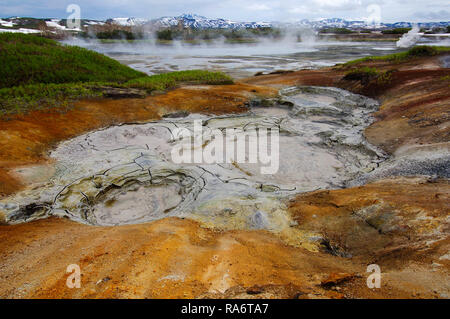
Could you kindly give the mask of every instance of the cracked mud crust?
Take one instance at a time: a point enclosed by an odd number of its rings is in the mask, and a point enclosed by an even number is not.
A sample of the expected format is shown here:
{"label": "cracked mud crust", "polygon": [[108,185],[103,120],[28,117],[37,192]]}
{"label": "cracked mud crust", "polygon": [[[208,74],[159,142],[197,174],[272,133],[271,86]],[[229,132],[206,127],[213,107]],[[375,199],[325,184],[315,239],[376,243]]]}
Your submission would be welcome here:
{"label": "cracked mud crust", "polygon": [[[341,187],[358,176],[363,171],[372,172],[384,159],[383,154],[365,141],[361,133],[371,120],[369,114],[377,107],[377,103],[373,100],[338,89],[315,87],[294,87],[280,91],[281,103],[290,102],[292,108],[262,107],[259,102],[254,102],[248,113],[238,115],[210,116],[195,114],[180,119],[160,120],[145,124],[132,124],[110,127],[80,136],[62,143],[49,154],[54,166],[53,175],[41,183],[34,183],[32,188],[0,201],[0,210],[6,213],[8,222],[13,223],[29,221],[51,215],[62,216],[90,224],[108,226],[146,222],[170,216],[185,217],[201,221],[211,226],[225,229],[244,228],[268,229],[281,233],[289,229],[289,218],[284,216],[286,196],[316,189]],[[244,132],[254,129],[276,129],[280,130],[278,172],[274,174],[261,174],[264,164],[236,163],[230,161],[214,164],[174,164],[170,150],[186,141],[175,139],[173,132],[178,128],[193,130],[192,123],[196,120],[203,124],[203,146],[211,140],[210,131],[219,130],[224,132],[230,128]],[[228,144],[233,142],[234,136],[226,137]],[[289,156],[295,148],[297,156]],[[34,172],[39,171],[39,166],[34,166]],[[19,174],[32,174],[22,170]]]}
{"label": "cracked mud crust", "polygon": [[152,96],[142,99],[108,99],[79,102],[75,108],[66,112],[54,111],[37,111],[22,115],[17,115],[12,118],[0,118],[0,196],[8,195],[27,185],[26,181],[22,180],[11,172],[12,168],[46,162],[47,152],[59,142],[93,130],[123,123],[143,122],[160,119],[164,115],[180,110],[190,112],[203,112],[207,114],[216,114],[239,113],[247,111],[246,103],[256,97],[276,97],[277,91],[271,88],[242,84],[214,86],[194,86],[177,89],[162,95]]}

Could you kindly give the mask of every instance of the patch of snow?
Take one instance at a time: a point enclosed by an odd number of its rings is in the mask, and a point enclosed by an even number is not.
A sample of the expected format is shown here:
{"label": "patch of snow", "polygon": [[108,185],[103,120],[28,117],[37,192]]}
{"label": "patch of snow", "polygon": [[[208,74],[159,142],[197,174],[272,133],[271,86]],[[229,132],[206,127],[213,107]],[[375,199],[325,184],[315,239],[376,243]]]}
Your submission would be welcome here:
{"label": "patch of snow", "polygon": [[148,21],[144,19],[132,18],[114,18],[110,20],[112,20],[112,23],[117,24],[123,26],[134,26],[141,25],[147,22]]}
{"label": "patch of snow", "polygon": [[66,26],[61,25],[58,23],[62,20],[58,19],[53,19],[50,21],[46,21],[46,23],[47,27],[54,28],[59,30],[72,31],[76,31],[80,32],[83,31],[79,28],[75,28],[71,29],[66,27]]}
{"label": "patch of snow", "polygon": [[0,29],[0,33],[3,32],[20,33],[30,34],[35,33],[41,33],[41,31],[40,30],[30,29],[21,28],[19,29]]}
{"label": "patch of snow", "polygon": [[61,30],[65,30],[66,28],[65,26],[61,26],[58,22],[60,21],[56,21],[52,20],[53,21],[46,21],[46,23],[47,27],[54,28]]}
{"label": "patch of snow", "polygon": [[85,21],[85,24],[90,25],[103,25],[106,23],[99,21]]}
{"label": "patch of snow", "polygon": [[0,19],[0,25],[2,25],[4,27],[13,27],[15,24],[13,22],[9,21],[7,21]]}

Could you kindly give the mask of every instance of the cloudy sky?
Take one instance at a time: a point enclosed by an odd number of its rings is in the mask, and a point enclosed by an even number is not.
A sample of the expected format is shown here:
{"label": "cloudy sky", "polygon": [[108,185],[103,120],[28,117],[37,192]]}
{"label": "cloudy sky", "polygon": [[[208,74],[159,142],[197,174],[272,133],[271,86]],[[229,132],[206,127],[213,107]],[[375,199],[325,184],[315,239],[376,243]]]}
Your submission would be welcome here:
{"label": "cloudy sky", "polygon": [[93,19],[101,19],[117,17],[156,18],[163,16],[173,16],[185,13],[194,13],[213,18],[221,17],[241,21],[278,21],[325,18],[368,19],[371,15],[379,13],[383,22],[409,21],[450,21],[449,0],[124,0],[123,0],[0,0],[0,17],[20,16],[64,18],[68,16],[66,9],[69,4],[78,4],[81,8],[82,18]]}

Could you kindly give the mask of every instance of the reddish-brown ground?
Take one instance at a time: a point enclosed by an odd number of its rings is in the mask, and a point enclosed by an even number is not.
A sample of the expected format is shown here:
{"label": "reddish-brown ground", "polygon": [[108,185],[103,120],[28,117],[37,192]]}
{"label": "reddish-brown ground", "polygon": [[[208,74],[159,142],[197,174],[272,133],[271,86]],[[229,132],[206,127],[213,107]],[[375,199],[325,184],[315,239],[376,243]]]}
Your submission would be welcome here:
{"label": "reddish-brown ground", "polygon": [[[389,298],[438,297],[448,292],[448,273],[450,261],[438,259],[449,251],[450,241],[428,233],[448,214],[450,186],[446,181],[430,183],[420,180],[384,181],[357,188],[333,191],[323,191],[300,195],[291,205],[290,211],[300,224],[296,227],[311,230],[321,229],[330,243],[353,254],[352,258],[335,256],[325,251],[316,253],[286,245],[275,235],[265,231],[217,231],[205,228],[193,221],[171,218],[145,224],[113,227],[98,227],[82,225],[68,220],[52,218],[14,226],[0,226],[0,296],[5,298],[191,298],[195,297],[310,298]],[[371,206],[375,203],[380,203],[378,210],[382,213],[392,212],[398,228],[380,233],[364,221],[352,217],[352,212]],[[380,289],[369,289],[366,284],[366,266],[373,263],[379,264],[382,272],[382,285]],[[79,264],[82,273],[80,289],[66,287],[67,276],[66,269],[69,264]],[[422,220],[423,216],[429,216],[430,220]],[[441,266],[433,268],[433,261]]]}
{"label": "reddish-brown ground", "polygon": [[380,110],[374,114],[377,121],[364,131],[366,138],[372,143],[379,146],[391,154],[400,147],[415,144],[428,144],[446,142],[450,141],[450,80],[444,80],[450,73],[450,69],[441,69],[428,71],[416,70],[400,71],[393,74],[393,81],[396,85],[384,91],[381,97],[382,104]]}
{"label": "reddish-brown ground", "polygon": [[[318,230],[328,238],[330,246],[335,246],[336,250],[363,258],[379,259],[388,264],[396,263],[395,258],[401,256],[401,262],[405,262],[405,258],[420,258],[416,261],[431,263],[441,255],[445,255],[448,250],[450,241],[446,238],[450,230],[450,225],[446,220],[450,210],[450,183],[446,180],[432,182],[422,179],[402,178],[383,180],[360,187],[329,191],[319,191],[300,195],[291,203],[290,210],[302,230]],[[445,240],[438,240],[426,249],[427,241],[440,237]],[[429,251],[425,254],[417,251],[419,246],[423,249]],[[413,241],[414,249],[410,246]],[[444,246],[438,249],[440,245]]]}
{"label": "reddish-brown ground", "polygon": [[[329,258],[285,245],[276,237],[266,232],[237,231],[217,232],[202,228],[193,221],[170,218],[147,224],[105,228],[87,226],[64,220],[55,219],[43,220],[16,226],[0,226],[0,246],[1,280],[0,297],[67,298],[71,297],[118,298],[191,298],[213,293],[219,293],[236,286],[251,287],[258,285],[272,285],[285,286],[288,282],[297,287],[293,293],[319,291],[321,295],[328,293],[314,285],[320,283],[320,279],[335,271],[342,271],[342,266],[330,262]],[[66,285],[66,269],[69,264],[79,264],[83,275],[81,289],[69,289]],[[352,270],[358,268],[346,263]],[[311,274],[317,275],[311,280]]]}

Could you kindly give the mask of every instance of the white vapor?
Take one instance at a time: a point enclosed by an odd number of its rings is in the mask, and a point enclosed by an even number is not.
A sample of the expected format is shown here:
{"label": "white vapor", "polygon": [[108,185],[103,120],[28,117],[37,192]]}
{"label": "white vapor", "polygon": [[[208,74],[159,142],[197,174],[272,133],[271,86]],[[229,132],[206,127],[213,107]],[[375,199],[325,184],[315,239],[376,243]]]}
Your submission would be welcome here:
{"label": "white vapor", "polygon": [[412,46],[417,42],[418,42],[423,34],[418,32],[420,32],[419,26],[415,25],[414,25],[412,29],[407,33],[402,36],[396,43],[397,47],[402,48],[407,48]]}

